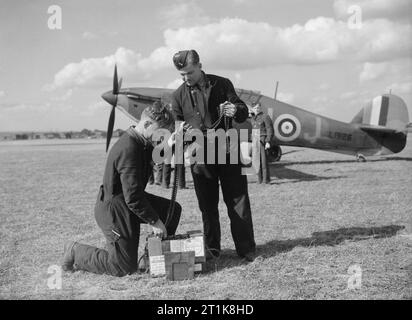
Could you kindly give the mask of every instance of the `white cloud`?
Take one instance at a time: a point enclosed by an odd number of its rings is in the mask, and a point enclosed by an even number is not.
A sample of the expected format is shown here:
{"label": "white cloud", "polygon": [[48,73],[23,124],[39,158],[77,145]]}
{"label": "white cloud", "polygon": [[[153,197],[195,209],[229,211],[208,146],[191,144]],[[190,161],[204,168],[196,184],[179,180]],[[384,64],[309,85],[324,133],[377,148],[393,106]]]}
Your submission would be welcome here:
{"label": "white cloud", "polygon": [[147,80],[166,68],[173,68],[171,58],[176,51],[191,48],[197,49],[206,70],[212,68],[241,71],[239,70],[263,68],[280,64],[316,64],[342,60],[377,62],[410,56],[412,52],[412,43],[410,39],[412,32],[411,26],[386,20],[369,20],[364,22],[362,28],[358,30],[348,29],[346,22],[338,21],[331,18],[320,17],[310,20],[303,25],[296,24],[283,29],[263,22],[251,22],[241,19],[226,19],[205,25],[182,28],[176,30],[168,29],[164,32],[165,45],[157,48],[146,57],[129,49],[121,47],[113,54],[105,57],[84,59],[80,62],[67,64],[55,75],[53,83],[44,87],[49,90],[64,87],[86,86],[104,84],[111,78],[115,62],[119,69],[119,74],[139,80]]}
{"label": "white cloud", "polygon": [[61,101],[66,101],[71,97],[73,93],[73,89],[68,89],[66,92],[59,96],[52,97],[51,100],[54,101],[63,102]]}
{"label": "white cloud", "polygon": [[169,28],[177,28],[185,26],[185,27],[197,25],[203,25],[209,23],[211,20],[204,12],[202,8],[194,1],[187,2],[183,1],[179,1],[161,9],[158,15],[158,17],[162,24]]}
{"label": "white cloud", "polygon": [[375,80],[395,78],[396,79],[403,79],[411,77],[411,59],[400,59],[394,61],[374,63],[367,62],[363,64],[359,77],[360,82],[366,82]]}
{"label": "white cloud", "polygon": [[354,5],[358,5],[361,9],[362,19],[364,20],[374,18],[384,18],[391,19],[406,18],[410,18],[411,8],[412,10],[412,4],[410,0],[334,0],[334,10],[337,17],[341,19],[347,19],[353,13],[348,13],[349,8]]}
{"label": "white cloud", "polygon": [[5,91],[1,90],[0,91],[0,98],[4,97],[5,95]]}
{"label": "white cloud", "polygon": [[86,31],[82,34],[82,38],[86,40],[93,40],[99,38],[99,36],[91,32],[87,31]]}
{"label": "white cloud", "polygon": [[42,104],[34,103],[12,103],[4,105],[2,105],[2,109],[7,112],[10,113],[32,112],[45,112],[50,110],[52,106],[50,102],[45,102],[47,103],[40,103]]}
{"label": "white cloud", "polygon": [[103,101],[99,101],[90,104],[84,108],[83,108],[79,111],[79,115],[82,116],[91,116],[95,114],[97,113],[95,112],[104,112],[105,110],[110,113],[111,107],[107,102]]}
{"label": "white cloud", "polygon": [[397,95],[407,95],[411,96],[412,94],[412,81],[408,81],[410,82],[406,82],[398,83],[400,82],[393,83],[390,85],[386,87],[386,92],[392,91],[390,92]]}
{"label": "white cloud", "polygon": [[384,75],[387,71],[389,67],[389,64],[385,62],[381,63],[372,63],[366,62],[368,63],[364,63],[363,68],[359,76],[359,80],[362,82],[374,80]]}

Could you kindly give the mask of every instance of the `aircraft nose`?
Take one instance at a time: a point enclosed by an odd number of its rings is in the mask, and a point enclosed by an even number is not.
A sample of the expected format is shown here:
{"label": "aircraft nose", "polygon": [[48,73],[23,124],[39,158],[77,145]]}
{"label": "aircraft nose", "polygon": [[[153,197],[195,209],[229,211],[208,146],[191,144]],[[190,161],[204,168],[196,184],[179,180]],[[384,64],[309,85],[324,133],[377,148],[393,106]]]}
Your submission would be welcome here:
{"label": "aircraft nose", "polygon": [[102,98],[110,104],[115,106],[117,104],[117,100],[116,95],[114,95],[111,91],[107,91],[109,92],[106,92],[102,94]]}

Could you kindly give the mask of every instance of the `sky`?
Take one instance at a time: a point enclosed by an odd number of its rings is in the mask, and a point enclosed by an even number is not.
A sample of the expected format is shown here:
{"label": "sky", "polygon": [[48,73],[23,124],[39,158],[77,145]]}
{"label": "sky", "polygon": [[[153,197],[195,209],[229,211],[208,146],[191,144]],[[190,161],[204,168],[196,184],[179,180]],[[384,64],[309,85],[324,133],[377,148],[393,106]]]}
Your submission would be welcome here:
{"label": "sky", "polygon": [[[101,94],[111,89],[114,65],[118,66],[119,76],[123,77],[123,87],[158,87],[177,88],[182,82],[172,63],[172,55],[179,50],[194,49],[198,51],[205,72],[230,78],[236,87],[258,91],[273,98],[276,81],[279,81],[278,99],[307,110],[342,121],[350,121],[366,103],[375,97],[390,91],[404,99],[412,117],[412,0],[233,0],[121,1],[92,0],[88,1],[0,0],[0,131],[62,131],[88,129],[106,129],[111,107],[101,99]],[[132,123],[129,118],[117,111],[115,127],[125,129]],[[53,5],[61,11],[61,29],[58,20]]]}

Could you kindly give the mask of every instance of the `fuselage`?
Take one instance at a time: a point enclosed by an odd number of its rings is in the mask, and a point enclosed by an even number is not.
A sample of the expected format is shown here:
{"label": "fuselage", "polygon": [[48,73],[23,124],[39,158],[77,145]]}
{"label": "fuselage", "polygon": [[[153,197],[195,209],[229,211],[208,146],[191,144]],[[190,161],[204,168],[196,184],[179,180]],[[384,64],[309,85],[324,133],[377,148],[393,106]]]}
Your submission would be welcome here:
{"label": "fuselage", "polygon": [[[279,145],[303,147],[318,149],[352,155],[362,154],[366,156],[390,154],[402,150],[405,144],[401,140],[397,146],[389,148],[384,147],[384,140],[392,138],[384,135],[373,135],[361,129],[359,124],[342,122],[319,115],[252,91],[236,89],[237,95],[250,107],[253,102],[261,101],[262,109],[272,118],[274,129],[274,142]],[[136,120],[140,119],[143,109],[157,100],[161,100],[166,103],[171,103],[171,97],[174,90],[163,88],[130,88],[120,90],[117,101],[117,106],[127,115]],[[242,123],[234,123],[235,128],[251,130],[250,119]],[[110,95],[109,91],[106,95]]]}

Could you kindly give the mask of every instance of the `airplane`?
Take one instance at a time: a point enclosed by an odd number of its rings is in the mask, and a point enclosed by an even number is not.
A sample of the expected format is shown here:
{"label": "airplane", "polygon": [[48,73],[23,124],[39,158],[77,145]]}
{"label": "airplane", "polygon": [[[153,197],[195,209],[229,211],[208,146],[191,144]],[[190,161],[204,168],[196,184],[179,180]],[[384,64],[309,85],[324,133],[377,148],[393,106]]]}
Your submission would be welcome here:
{"label": "airplane", "polygon": [[[274,98],[263,95],[255,91],[235,88],[237,95],[250,107],[253,103],[260,102],[263,110],[272,118],[274,129],[274,137],[269,152],[272,161],[279,161],[282,155],[281,146],[290,146],[311,148],[355,156],[359,162],[364,162],[368,156],[378,156],[398,153],[404,149],[407,139],[409,117],[407,107],[402,98],[393,94],[385,94],[375,97],[363,107],[350,123],[346,123],[316,114],[276,99],[276,93]],[[119,109],[135,121],[139,120],[143,109],[157,101],[161,101],[165,103],[171,103],[171,97],[174,90],[165,88],[121,88],[122,78],[118,82],[117,66],[115,66],[113,82],[113,89],[102,94],[102,98],[112,106],[108,126],[106,146],[106,152],[109,146],[115,119],[115,108]],[[243,124],[234,122],[233,126],[238,129],[252,129],[250,120],[246,120]],[[251,145],[250,141],[240,141],[244,143]]]}

